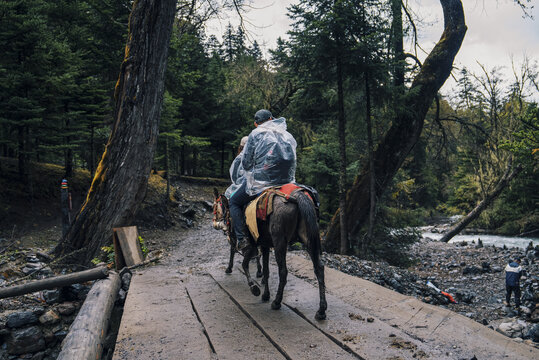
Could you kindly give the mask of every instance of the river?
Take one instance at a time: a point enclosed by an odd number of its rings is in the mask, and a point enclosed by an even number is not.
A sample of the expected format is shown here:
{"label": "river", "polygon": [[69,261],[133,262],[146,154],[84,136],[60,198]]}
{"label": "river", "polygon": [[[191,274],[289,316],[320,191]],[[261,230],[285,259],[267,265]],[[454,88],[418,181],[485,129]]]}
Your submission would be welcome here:
{"label": "river", "polygon": [[[499,247],[507,246],[508,248],[513,247],[517,247],[523,249],[527,247],[530,242],[532,242],[534,246],[539,245],[539,238],[521,237],[514,237],[494,235],[480,234],[469,234],[465,235],[457,235],[452,238],[449,243],[471,242],[473,241],[477,244],[479,238],[482,241],[484,246],[488,246],[492,245]],[[435,240],[439,240],[443,235],[439,233],[435,233],[427,231],[421,231],[423,238],[430,238]]]}

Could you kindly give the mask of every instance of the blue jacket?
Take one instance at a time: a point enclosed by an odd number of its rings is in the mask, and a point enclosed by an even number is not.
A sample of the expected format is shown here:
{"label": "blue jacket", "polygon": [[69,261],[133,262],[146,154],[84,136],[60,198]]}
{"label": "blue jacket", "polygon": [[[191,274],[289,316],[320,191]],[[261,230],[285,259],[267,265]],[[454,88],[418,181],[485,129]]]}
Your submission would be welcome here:
{"label": "blue jacket", "polygon": [[505,270],[506,278],[506,286],[519,286],[520,276],[521,278],[522,273],[522,269],[520,265],[515,262],[511,262],[506,266]]}

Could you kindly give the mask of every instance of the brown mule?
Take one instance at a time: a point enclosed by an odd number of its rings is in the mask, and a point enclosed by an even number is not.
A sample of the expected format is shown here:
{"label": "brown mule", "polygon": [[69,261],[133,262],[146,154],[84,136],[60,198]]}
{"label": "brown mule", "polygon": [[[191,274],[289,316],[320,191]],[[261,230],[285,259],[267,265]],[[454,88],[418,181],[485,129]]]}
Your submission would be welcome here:
{"label": "brown mule", "polygon": [[[257,243],[262,253],[262,282],[264,286],[263,301],[269,301],[270,295],[268,282],[269,274],[269,258],[270,248],[274,248],[275,256],[279,273],[279,283],[277,293],[271,305],[272,309],[280,309],[283,296],[283,292],[287,279],[286,252],[290,243],[298,239],[305,245],[313,263],[314,271],[318,281],[320,304],[315,317],[318,321],[326,318],[327,304],[325,294],[324,267],[320,258],[321,250],[319,230],[315,206],[310,197],[305,194],[303,190],[296,190],[288,200],[280,196],[274,196],[273,211],[265,221],[258,220],[258,224],[260,236]],[[213,224],[214,228],[230,228],[228,201],[214,189],[214,217]],[[258,254],[257,246],[250,245],[245,251],[242,266],[252,293],[257,297],[261,291],[251,278],[249,270],[249,260]],[[232,262],[230,262],[228,271],[232,267]]]}

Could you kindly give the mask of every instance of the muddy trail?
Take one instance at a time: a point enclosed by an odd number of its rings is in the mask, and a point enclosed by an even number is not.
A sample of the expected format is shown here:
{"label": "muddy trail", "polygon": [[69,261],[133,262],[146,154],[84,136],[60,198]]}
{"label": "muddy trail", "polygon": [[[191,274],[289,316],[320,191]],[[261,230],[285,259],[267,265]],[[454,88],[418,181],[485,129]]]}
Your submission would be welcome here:
{"label": "muddy trail", "polygon": [[[290,252],[287,261],[289,273],[281,310],[271,310],[270,303],[252,295],[240,270],[241,257],[237,255],[233,274],[225,274],[229,253],[229,246],[223,233],[211,227],[211,211],[208,203],[211,199],[211,188],[200,188],[190,185],[182,189],[182,197],[192,204],[179,211],[196,213],[195,221],[188,226],[178,226],[167,231],[154,230],[142,232],[150,245],[167,249],[159,264],[142,269],[134,273],[125,306],[113,359],[408,359],[502,359],[508,356],[515,359],[539,358],[539,351],[528,344],[516,341],[446,308],[427,304],[415,298],[401,294],[369,281],[326,267],[326,282],[328,290],[328,320],[316,321],[313,316],[318,308],[318,292],[310,260],[300,251]],[[276,265],[271,254],[270,284],[272,301],[278,283]],[[255,274],[255,268],[253,263],[251,270]]]}

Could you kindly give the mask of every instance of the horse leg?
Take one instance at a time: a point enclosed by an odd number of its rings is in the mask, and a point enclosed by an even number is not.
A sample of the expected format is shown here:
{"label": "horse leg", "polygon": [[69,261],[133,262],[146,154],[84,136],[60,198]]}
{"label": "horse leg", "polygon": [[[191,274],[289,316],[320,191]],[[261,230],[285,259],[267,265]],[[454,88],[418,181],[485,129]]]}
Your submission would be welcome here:
{"label": "horse leg", "polygon": [[279,277],[279,283],[277,293],[275,298],[270,307],[275,310],[280,309],[283,296],[283,292],[287,281],[287,276],[288,272],[286,264],[286,259],[287,243],[283,242],[274,248],[275,256],[278,267]]}
{"label": "horse leg", "polygon": [[257,269],[256,277],[259,278],[263,276],[262,268],[260,260],[260,256],[259,253],[256,257]]}
{"label": "horse leg", "polygon": [[265,301],[269,301],[270,297],[269,284],[269,255],[270,249],[267,247],[262,247],[262,254],[263,272],[262,283],[264,286],[264,291],[262,297],[262,301],[267,302]]}
{"label": "horse leg", "polygon": [[320,259],[318,251],[314,250],[310,254],[313,264],[314,271],[317,278],[319,290],[319,295],[320,299],[319,308],[315,315],[315,319],[322,320],[326,319],[326,315],[327,305],[325,293],[324,265]]}
{"label": "horse leg", "polygon": [[228,274],[231,273],[233,268],[233,264],[235,252],[235,245],[232,243],[231,242],[230,248],[230,252],[229,263],[227,268],[224,272]]}
{"label": "horse leg", "polygon": [[253,247],[252,245],[248,245],[247,249],[246,247],[244,258],[242,262],[242,267],[244,271],[249,286],[251,291],[254,296],[259,296],[260,294],[260,289],[252,279],[250,275],[249,266],[250,261],[252,257],[256,255],[257,251],[257,247]]}

